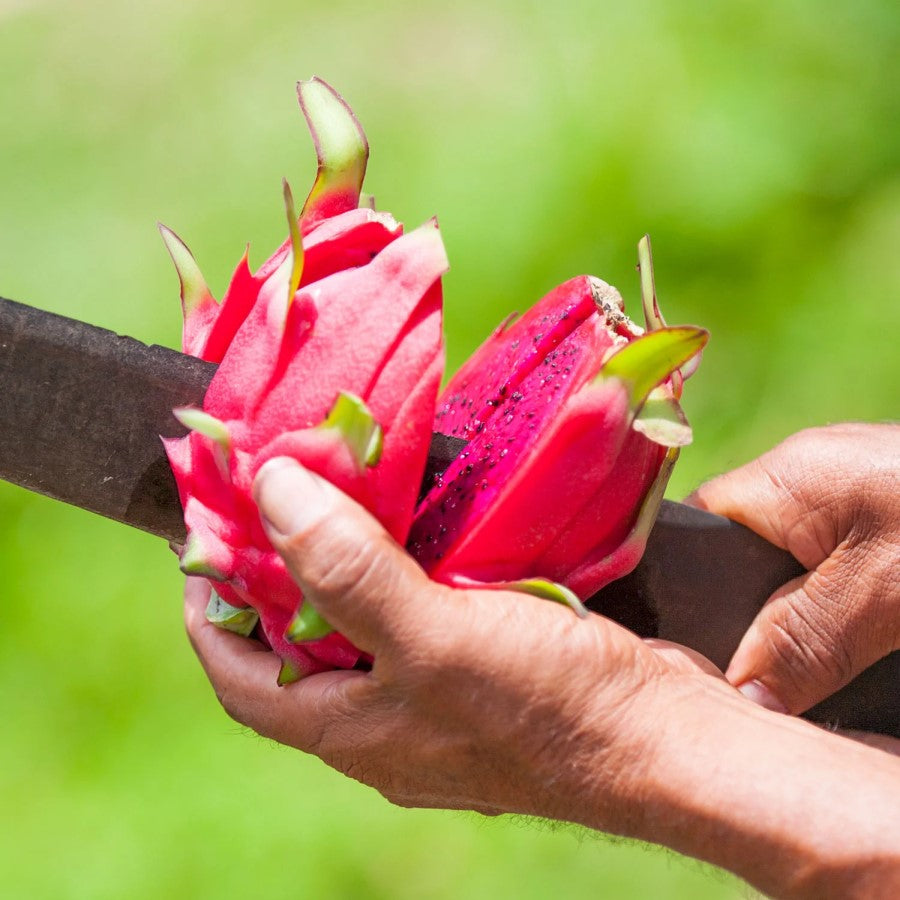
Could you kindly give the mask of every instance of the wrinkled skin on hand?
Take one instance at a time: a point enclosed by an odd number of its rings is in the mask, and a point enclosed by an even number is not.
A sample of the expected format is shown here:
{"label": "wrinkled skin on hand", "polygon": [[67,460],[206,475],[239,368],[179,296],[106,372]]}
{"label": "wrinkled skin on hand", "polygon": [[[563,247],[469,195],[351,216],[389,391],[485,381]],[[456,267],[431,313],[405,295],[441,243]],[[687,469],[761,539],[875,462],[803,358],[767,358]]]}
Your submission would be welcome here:
{"label": "wrinkled skin on hand", "polygon": [[798,714],[838,690],[871,664],[900,647],[900,425],[846,424],[802,431],[749,464],[703,485],[688,501],[745,524],[771,542],[790,551],[810,572],[776,590],[745,636],[726,671],[728,679],[756,701],[771,709]]}
{"label": "wrinkled skin on hand", "polygon": [[644,766],[652,765],[661,683],[688,694],[708,680],[731,692],[712,665],[689,650],[659,641],[642,641],[627,630],[597,615],[582,621],[565,607],[521,593],[453,589],[433,582],[372,517],[327,482],[291,463],[269,465],[256,494],[269,518],[267,532],[303,590],[323,616],[376,659],[372,671],[323,672],[281,689],[274,683],[279,661],[260,644],[215,628],[203,619],[207,588],[201,581],[189,580],[186,605],[188,632],[220,699],[231,716],[265,736],[315,754],[341,772],[376,788],[392,802],[404,806],[474,809],[486,813],[515,812],[570,819],[589,793],[608,812],[607,829],[627,832],[628,804]]}
{"label": "wrinkled skin on hand", "polygon": [[[186,603],[187,630],[219,698],[231,716],[265,736],[309,752],[400,805],[536,814],[655,842],[729,868],[771,895],[802,898],[900,896],[900,850],[895,827],[900,790],[900,741],[869,736],[867,746],[746,701],[707,660],[678,645],[643,640],[597,614],[578,620],[569,609],[526,594],[453,589],[433,582],[367,512],[327,482],[290,460],[273,460],[261,471],[254,490],[268,535],[306,596],[320,614],[376,660],[371,671],[331,670],[279,689],[274,682],[280,663],[262,644],[216,628],[205,620],[206,587],[189,579]],[[876,618],[894,636],[900,615],[892,591],[878,591],[883,575],[881,549],[893,547],[896,503],[883,505],[879,489],[885,469],[854,454],[860,439],[882,460],[896,447],[897,431],[857,433],[851,430],[799,436],[764,460],[702,488],[698,496],[709,507],[729,512],[789,548],[816,571],[801,583],[798,623],[819,622],[813,630],[827,659],[831,626],[840,640],[874,648],[860,654],[853,666],[892,643],[874,636]],[[852,601],[847,616],[831,610],[834,620],[811,618],[809,599],[830,603],[829,589]],[[790,643],[773,658],[790,667],[799,651]],[[825,485],[806,468],[826,466]],[[820,655],[800,653],[799,671]],[[871,577],[861,561],[876,558]],[[728,674],[741,682],[734,660]],[[808,590],[821,578],[820,595]]]}

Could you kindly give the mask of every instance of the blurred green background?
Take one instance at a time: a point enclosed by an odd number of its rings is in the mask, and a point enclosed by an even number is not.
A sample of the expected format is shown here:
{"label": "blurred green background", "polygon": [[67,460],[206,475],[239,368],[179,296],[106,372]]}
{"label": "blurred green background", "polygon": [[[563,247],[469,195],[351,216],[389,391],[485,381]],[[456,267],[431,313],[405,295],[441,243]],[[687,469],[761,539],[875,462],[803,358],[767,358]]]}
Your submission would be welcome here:
{"label": "blurred green background", "polygon": [[[294,99],[293,82],[316,73],[331,81],[355,106],[373,145],[367,188],[409,226],[438,213],[453,268],[445,284],[450,365],[455,367],[509,310],[526,307],[556,283],[586,270],[615,283],[636,306],[635,244],[644,231],[653,236],[658,288],[669,321],[705,324],[714,336],[685,401],[697,435],[672,483],[673,497],[807,425],[851,418],[874,420],[897,417],[900,394],[900,200],[897,68],[900,8],[889,0],[746,2],[455,2],[289,4],[268,0],[239,4],[153,0],[139,4],[0,0],[0,294],[174,347],[180,330],[176,279],[153,223],[163,220],[187,240],[219,295],[247,240],[257,265],[284,237],[279,178],[289,176],[299,196],[314,173],[314,157]],[[743,897],[748,889],[728,876],[662,851],[516,822],[452,813],[402,811],[312,760],[245,734],[221,712],[181,633],[180,577],[173,557],[160,541],[0,483],[0,680],[3,714],[0,748],[0,895],[17,898],[300,897],[352,898]]]}

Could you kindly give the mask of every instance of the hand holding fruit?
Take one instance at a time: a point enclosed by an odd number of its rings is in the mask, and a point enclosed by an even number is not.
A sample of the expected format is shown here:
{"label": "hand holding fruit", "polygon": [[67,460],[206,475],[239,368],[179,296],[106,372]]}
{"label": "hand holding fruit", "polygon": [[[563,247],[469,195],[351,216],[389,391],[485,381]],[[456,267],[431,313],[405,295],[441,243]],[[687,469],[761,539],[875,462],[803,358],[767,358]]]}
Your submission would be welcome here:
{"label": "hand holding fruit", "polygon": [[731,869],[769,893],[795,897],[868,896],[900,889],[900,851],[892,825],[900,792],[900,759],[749,703],[706,661],[678,645],[642,640],[599,615],[580,620],[563,607],[520,593],[455,589],[433,582],[370,515],[329,483],[290,460],[275,460],[263,468],[254,488],[268,536],[315,609],[376,660],[372,669],[322,672],[280,689],[274,682],[280,660],[262,644],[216,628],[203,616],[209,588],[200,579],[189,579],[186,609],[187,629],[219,698],[231,716],[265,736],[315,754],[340,771],[375,788],[396,804],[541,815],[660,843]]}
{"label": "hand holding fruit", "polygon": [[524,593],[453,589],[430,580],[419,566],[366,511],[326,481],[286,458],[268,463],[255,483],[268,535],[313,607],[375,661],[372,671],[326,672],[282,688],[276,686],[277,658],[258,644],[216,628],[203,618],[208,590],[198,579],[189,584],[187,611],[189,633],[223,704],[233,717],[264,735],[318,755],[335,768],[374,787],[397,804],[535,814],[596,824],[596,810],[603,810],[602,828],[627,832],[627,800],[636,793],[634,760],[652,758],[657,737],[653,728],[670,683],[688,695],[711,681],[719,691],[733,693],[709,663],[674,645],[645,643],[622,627],[597,615],[581,620],[565,607]]}
{"label": "hand holding fruit", "polygon": [[[281,685],[330,668],[352,668],[369,657],[321,619],[304,598],[262,530],[251,494],[253,479],[267,459],[289,456],[327,479],[373,514],[391,536],[407,548],[434,579],[448,585],[522,591],[566,603],[584,615],[581,600],[632,569],[640,558],[680,447],[691,441],[691,430],[679,403],[684,379],[695,367],[709,334],[696,326],[666,327],[654,286],[649,238],[638,243],[644,328],[631,321],[615,288],[592,276],[574,277],[549,293],[516,322],[507,317],[437,397],[443,366],[441,277],[448,264],[435,219],[407,235],[391,215],[374,211],[361,193],[368,155],[366,135],[346,102],[328,84],[315,79],[298,84],[298,96],[319,157],[316,179],[298,218],[287,182],[283,189],[290,238],[253,274],[245,254],[218,305],[186,246],[169,229],[161,229],[179,276],[184,315],[183,350],[220,365],[199,408],[178,408],[173,413],[191,433],[164,441],[185,514],[186,540],[179,553],[182,571],[214,582],[208,617],[221,627],[244,635],[258,629],[283,662],[277,678]],[[444,471],[431,477],[417,503],[432,430],[466,439],[466,445]]]}

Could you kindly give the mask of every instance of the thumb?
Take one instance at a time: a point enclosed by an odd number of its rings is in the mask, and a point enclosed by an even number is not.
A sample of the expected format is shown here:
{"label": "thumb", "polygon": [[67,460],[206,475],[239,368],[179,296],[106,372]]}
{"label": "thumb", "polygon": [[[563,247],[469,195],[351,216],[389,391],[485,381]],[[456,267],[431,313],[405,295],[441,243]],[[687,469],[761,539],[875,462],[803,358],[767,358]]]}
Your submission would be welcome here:
{"label": "thumb", "polygon": [[272,459],[261,468],[254,483],[254,494],[268,538],[282,557],[305,597],[325,620],[363,650],[375,655],[413,630],[414,624],[427,614],[428,593],[437,589],[417,564],[367,511],[329,482],[287,457]]}
{"label": "thumb", "polygon": [[866,573],[866,548],[842,547],[816,570],[791,581],[774,593],[745,634],[726,671],[726,678],[752,700],[770,709],[798,715],[841,688],[866,668],[894,649],[893,629],[877,625],[884,620],[884,586]]}
{"label": "thumb", "polygon": [[797,464],[789,445],[782,445],[759,459],[702,485],[687,502],[743,523],[771,542],[791,552],[809,572],[783,586],[770,597],[743,638],[726,671],[726,677],[751,699],[771,709],[798,714],[836,691],[869,666],[895,648],[897,629],[885,625],[896,620],[896,612],[889,609],[891,595],[889,555],[866,531],[853,531],[841,510],[854,511],[860,504],[834,500],[848,480],[827,477],[826,467]]}

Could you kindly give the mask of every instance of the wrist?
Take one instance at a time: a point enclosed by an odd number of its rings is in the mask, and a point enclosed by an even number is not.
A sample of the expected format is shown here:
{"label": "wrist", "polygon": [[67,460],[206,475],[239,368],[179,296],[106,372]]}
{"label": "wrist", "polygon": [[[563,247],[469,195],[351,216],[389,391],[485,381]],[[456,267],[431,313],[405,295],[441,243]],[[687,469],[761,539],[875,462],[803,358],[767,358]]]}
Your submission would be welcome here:
{"label": "wrist", "polygon": [[668,846],[690,855],[697,855],[695,848],[678,844],[688,833],[683,826],[694,815],[684,802],[704,785],[709,769],[709,753],[715,751],[715,735],[732,709],[735,691],[719,679],[699,674],[653,679],[638,689],[621,709],[615,741],[606,768],[614,771],[612,801],[607,806],[610,816],[605,825],[594,825],[628,837]]}
{"label": "wrist", "polygon": [[900,790],[900,764],[896,759],[800,721],[756,707],[722,682],[701,678],[674,679],[651,696],[643,718],[655,713],[657,725],[636,784],[631,785],[632,810],[625,834],[661,844],[732,870],[766,892],[788,897],[872,896],[890,885],[900,891],[900,847],[893,827]]}
{"label": "wrist", "polygon": [[[670,796],[667,774],[676,760],[686,768],[680,774],[690,781],[702,779],[702,766],[693,767],[692,745],[703,738],[695,734],[694,722],[714,716],[722,694],[736,694],[733,688],[713,677],[698,675],[652,678],[616,696],[610,691],[598,692],[578,716],[578,724],[589,724],[570,744],[576,751],[556,798],[565,804],[565,808],[542,813],[622,836],[675,846],[668,838],[667,818],[677,814],[678,796]],[[688,854],[691,849],[677,848]]]}

